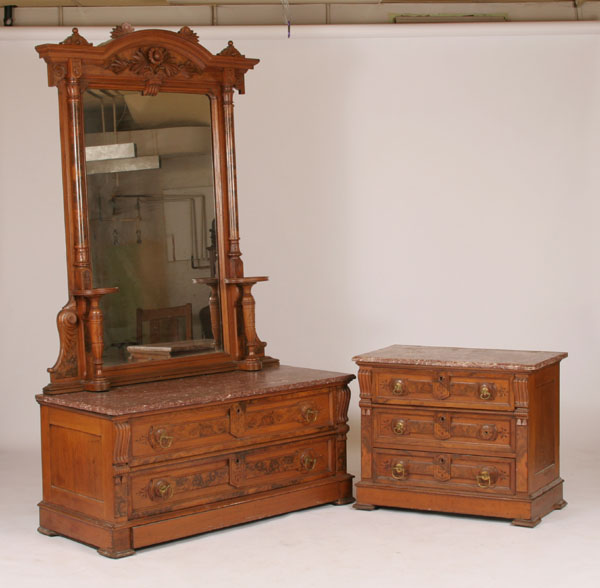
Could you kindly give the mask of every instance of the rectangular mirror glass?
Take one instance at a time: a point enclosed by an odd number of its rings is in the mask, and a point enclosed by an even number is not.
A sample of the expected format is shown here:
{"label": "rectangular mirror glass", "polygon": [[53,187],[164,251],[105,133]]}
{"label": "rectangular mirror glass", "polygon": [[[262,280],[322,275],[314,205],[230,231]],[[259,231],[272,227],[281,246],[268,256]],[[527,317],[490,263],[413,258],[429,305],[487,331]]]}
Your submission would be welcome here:
{"label": "rectangular mirror glass", "polygon": [[155,360],[221,350],[221,324],[218,294],[218,271],[210,101],[207,96],[181,93],[160,93],[156,96],[142,96],[139,92],[87,89],[83,96],[86,157],[87,197],[93,279],[95,288],[118,286],[120,292],[104,296],[101,302],[104,319],[104,365]]}

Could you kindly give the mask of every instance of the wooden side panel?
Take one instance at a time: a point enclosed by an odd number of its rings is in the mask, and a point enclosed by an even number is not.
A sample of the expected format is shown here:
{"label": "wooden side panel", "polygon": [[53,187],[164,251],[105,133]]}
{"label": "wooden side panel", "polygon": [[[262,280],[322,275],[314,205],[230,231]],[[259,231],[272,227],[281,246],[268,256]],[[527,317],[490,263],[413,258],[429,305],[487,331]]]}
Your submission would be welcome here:
{"label": "wooden side panel", "polygon": [[528,452],[529,456],[529,491],[534,492],[548,484],[558,477],[559,473],[559,365],[555,364],[537,372],[532,379],[532,385],[530,389],[529,422]]}
{"label": "wooden side panel", "polygon": [[97,518],[113,519],[112,464],[112,429],[110,421],[54,408],[42,407],[43,476],[44,484],[44,502],[60,506]]}

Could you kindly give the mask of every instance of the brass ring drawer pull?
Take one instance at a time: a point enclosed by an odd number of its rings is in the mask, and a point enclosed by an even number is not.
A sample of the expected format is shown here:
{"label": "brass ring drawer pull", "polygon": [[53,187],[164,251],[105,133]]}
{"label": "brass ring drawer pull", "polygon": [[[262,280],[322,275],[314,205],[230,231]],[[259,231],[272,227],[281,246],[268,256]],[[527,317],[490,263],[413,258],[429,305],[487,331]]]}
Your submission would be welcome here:
{"label": "brass ring drawer pull", "polygon": [[302,467],[306,470],[308,471],[312,471],[315,467],[317,462],[317,458],[309,456],[310,455],[304,455],[301,460]]}
{"label": "brass ring drawer pull", "polygon": [[392,477],[397,480],[404,480],[407,478],[408,474],[407,468],[404,462],[400,461],[395,464],[392,468]]}
{"label": "brass ring drawer pull", "polygon": [[395,422],[393,426],[393,432],[398,435],[404,435],[406,432],[406,422],[402,419],[400,419]]}
{"label": "brass ring drawer pull", "polygon": [[482,488],[489,488],[495,485],[495,477],[491,471],[486,468],[482,468],[476,477],[478,486]]}
{"label": "brass ring drawer pull", "polygon": [[392,390],[392,394],[399,396],[404,394],[405,393],[405,389],[403,380],[399,379],[394,382],[394,384]]}
{"label": "brass ring drawer pull", "polygon": [[155,434],[155,438],[159,446],[163,449],[167,449],[171,447],[173,440],[173,436],[169,436],[164,429],[158,429]]}
{"label": "brass ring drawer pull", "polygon": [[154,485],[154,490],[155,496],[161,499],[165,500],[171,498],[173,494],[173,488],[170,483],[163,480],[158,480]]}
{"label": "brass ring drawer pull", "polygon": [[480,388],[479,397],[483,400],[490,400],[492,397],[492,393],[490,387],[486,384],[482,384]]}
{"label": "brass ring drawer pull", "polygon": [[306,423],[313,423],[317,420],[319,412],[317,409],[307,408],[305,408],[303,412],[303,416],[305,420]]}

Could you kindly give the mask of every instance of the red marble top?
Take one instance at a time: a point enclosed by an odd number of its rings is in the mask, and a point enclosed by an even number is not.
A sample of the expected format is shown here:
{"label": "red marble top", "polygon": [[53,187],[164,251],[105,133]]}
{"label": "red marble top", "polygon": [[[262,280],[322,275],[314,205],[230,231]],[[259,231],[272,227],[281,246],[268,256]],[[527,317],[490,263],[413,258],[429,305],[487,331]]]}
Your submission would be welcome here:
{"label": "red marble top", "polygon": [[56,395],[37,395],[36,399],[40,404],[74,409],[113,416],[117,416],[148,412],[158,410],[210,404],[273,393],[299,390],[308,387],[317,387],[349,383],[355,376],[348,374],[287,366],[271,366],[255,372],[238,371],[167,380],[116,387],[104,393],[78,392]]}
{"label": "red marble top", "polygon": [[518,371],[532,371],[560,361],[569,354],[562,352],[503,350],[469,348],[392,345],[385,348],[355,356],[352,360],[360,364],[384,364],[414,366],[422,366],[485,369]]}

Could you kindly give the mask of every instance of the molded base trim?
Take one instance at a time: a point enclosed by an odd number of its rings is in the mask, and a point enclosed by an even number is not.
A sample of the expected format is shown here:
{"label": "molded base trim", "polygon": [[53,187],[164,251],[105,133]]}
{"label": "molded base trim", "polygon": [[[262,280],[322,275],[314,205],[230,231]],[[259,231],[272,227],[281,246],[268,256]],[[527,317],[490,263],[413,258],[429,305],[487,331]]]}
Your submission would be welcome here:
{"label": "molded base trim", "polygon": [[537,525],[542,517],[557,509],[563,508],[566,504],[562,497],[563,480],[559,479],[532,497],[520,496],[474,495],[446,493],[439,491],[426,491],[416,488],[406,488],[388,487],[366,482],[358,482],[357,487],[357,502],[353,508],[368,510],[370,506],[396,507],[400,508],[474,515],[513,519],[513,525],[531,527]]}
{"label": "molded base trim", "polygon": [[105,523],[45,502],[40,503],[40,532],[47,535],[61,535],[95,547],[101,555],[115,559],[135,554],[134,549],[252,521],[329,503],[347,504],[353,501],[352,490],[352,475],[340,474],[332,478],[256,494],[202,506],[191,512],[172,511],[162,519],[144,523],[142,519],[114,525]]}

